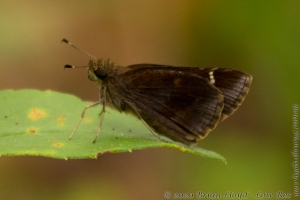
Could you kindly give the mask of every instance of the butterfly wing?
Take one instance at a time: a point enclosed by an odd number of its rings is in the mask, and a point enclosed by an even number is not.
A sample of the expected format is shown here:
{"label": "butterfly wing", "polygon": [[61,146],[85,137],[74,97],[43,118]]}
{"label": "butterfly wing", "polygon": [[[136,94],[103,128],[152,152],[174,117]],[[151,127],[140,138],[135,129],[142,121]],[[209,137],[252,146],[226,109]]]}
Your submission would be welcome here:
{"label": "butterfly wing", "polygon": [[189,68],[182,69],[175,67],[170,67],[157,65],[156,67],[150,66],[146,65],[139,65],[129,66],[130,69],[119,77],[125,88],[121,93],[124,95],[122,101],[126,103],[135,112],[157,133],[164,135],[174,140],[182,142],[189,145],[195,143],[200,139],[205,137],[211,130],[215,128],[221,117],[224,104],[222,92],[209,82],[209,80],[189,71]]}

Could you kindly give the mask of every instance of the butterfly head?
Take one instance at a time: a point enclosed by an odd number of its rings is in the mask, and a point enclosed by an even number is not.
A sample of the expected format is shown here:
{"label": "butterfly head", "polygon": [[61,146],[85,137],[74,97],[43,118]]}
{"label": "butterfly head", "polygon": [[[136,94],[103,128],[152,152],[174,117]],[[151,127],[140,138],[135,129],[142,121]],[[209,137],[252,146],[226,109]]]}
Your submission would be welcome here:
{"label": "butterfly head", "polygon": [[88,78],[92,81],[98,82],[102,83],[103,81],[107,76],[107,71],[109,64],[109,60],[105,61],[102,60],[102,59],[99,59],[95,60],[90,60],[90,61],[88,65]]}

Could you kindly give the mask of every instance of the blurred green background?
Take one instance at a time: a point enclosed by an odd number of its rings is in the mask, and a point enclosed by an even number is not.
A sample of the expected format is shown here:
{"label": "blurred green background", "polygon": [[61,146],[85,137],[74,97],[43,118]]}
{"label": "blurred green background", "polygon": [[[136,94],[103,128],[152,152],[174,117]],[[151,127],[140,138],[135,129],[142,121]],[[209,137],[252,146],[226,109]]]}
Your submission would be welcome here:
{"label": "blurred green background", "polygon": [[219,125],[207,138],[199,143],[201,147],[215,151],[226,157],[228,165],[212,160],[199,157],[171,149],[150,149],[125,153],[100,155],[97,160],[58,160],[40,157],[0,157],[0,199],[145,199],[164,199],[164,192],[194,194],[200,192],[220,193],[224,196],[225,192],[249,193],[248,199],[255,199],[257,193],[273,193],[274,200],[277,192],[289,193],[293,200],[293,157],[291,152],[293,147],[293,104],[299,104],[300,100],[299,88],[300,62],[300,1],[283,0],[212,0],[208,1],[196,0],[159,0],[61,1],[0,1],[0,90],[32,88],[42,90],[48,89],[73,94],[84,100],[97,101],[98,93],[96,85],[88,80],[86,70],[63,70],[64,64],[87,65],[89,57],[59,42],[64,37],[98,58],[109,58],[118,65],[145,63],[167,64],[181,66],[222,67],[238,69],[253,75],[253,83],[248,96],[243,104],[237,112]]}

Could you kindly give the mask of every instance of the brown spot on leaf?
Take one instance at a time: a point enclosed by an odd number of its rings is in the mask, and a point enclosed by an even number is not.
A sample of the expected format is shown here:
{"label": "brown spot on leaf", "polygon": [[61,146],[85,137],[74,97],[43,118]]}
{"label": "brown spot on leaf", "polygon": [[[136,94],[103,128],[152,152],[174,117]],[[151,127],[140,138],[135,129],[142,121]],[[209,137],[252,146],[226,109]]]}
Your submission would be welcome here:
{"label": "brown spot on leaf", "polygon": [[29,128],[28,131],[28,133],[33,134],[37,132],[37,129],[35,128]]}
{"label": "brown spot on leaf", "polygon": [[51,143],[56,147],[60,147],[64,145],[64,144],[60,142],[52,141]]}
{"label": "brown spot on leaf", "polygon": [[63,146],[63,144],[61,143],[57,143],[53,145],[57,147]]}

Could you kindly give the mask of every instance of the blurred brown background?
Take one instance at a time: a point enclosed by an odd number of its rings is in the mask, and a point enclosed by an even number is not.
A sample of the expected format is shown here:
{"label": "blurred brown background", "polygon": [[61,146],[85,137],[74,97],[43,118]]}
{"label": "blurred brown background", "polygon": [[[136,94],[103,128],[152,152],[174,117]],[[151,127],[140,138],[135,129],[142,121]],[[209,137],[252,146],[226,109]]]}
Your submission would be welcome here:
{"label": "blurred brown background", "polygon": [[300,46],[300,1],[260,0],[213,0],[209,1],[157,0],[64,1],[51,2],[31,0],[27,1],[0,1],[0,89],[26,89],[53,90],[76,95],[84,100],[95,101],[98,97],[97,87],[87,79],[86,69],[63,70],[64,64],[87,65],[89,57],[59,42],[64,37],[98,58],[109,58],[118,65],[145,63],[167,64],[181,66],[226,67],[241,70],[253,75],[253,84],[249,94],[244,103],[236,113],[221,124],[204,140],[198,146],[217,152],[226,157],[229,165],[224,165],[220,162],[199,157],[171,149],[152,149],[116,154],[104,154],[96,160],[58,160],[40,157],[0,157],[0,199],[165,199],[163,194],[167,191],[173,193],[187,193],[208,192],[225,194],[225,192],[250,193],[249,199],[254,199],[258,192],[275,194],[279,192],[293,194],[292,144],[293,104],[299,104]]}

